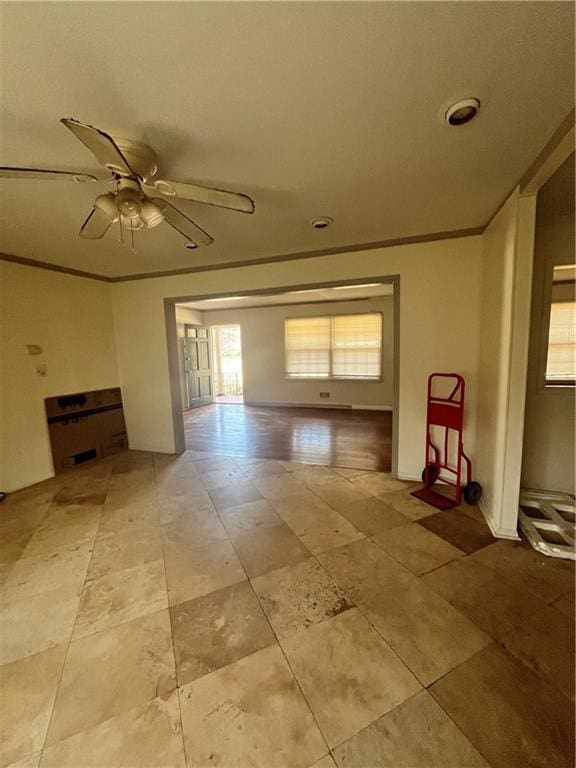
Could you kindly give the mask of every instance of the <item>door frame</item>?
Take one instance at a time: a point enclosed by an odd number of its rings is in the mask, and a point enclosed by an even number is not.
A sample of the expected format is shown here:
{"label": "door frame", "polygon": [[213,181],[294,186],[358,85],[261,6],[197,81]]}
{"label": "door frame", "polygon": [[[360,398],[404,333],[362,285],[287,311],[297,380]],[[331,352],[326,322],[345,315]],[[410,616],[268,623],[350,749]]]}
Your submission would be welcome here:
{"label": "door frame", "polygon": [[[392,443],[391,472],[396,477],[398,472],[398,441],[400,378],[400,319],[401,283],[399,274],[387,275],[363,276],[359,278],[316,282],[303,284],[288,284],[271,288],[248,290],[242,289],[242,296],[278,295],[294,291],[328,288],[343,285],[361,285],[371,282],[393,285],[393,307],[394,323],[393,346],[393,379]],[[228,292],[170,297],[163,300],[164,308],[172,417],[175,453],[180,454],[186,450],[183,412],[181,407],[180,376],[176,315],[176,304],[210,299],[234,297],[238,292]]]}

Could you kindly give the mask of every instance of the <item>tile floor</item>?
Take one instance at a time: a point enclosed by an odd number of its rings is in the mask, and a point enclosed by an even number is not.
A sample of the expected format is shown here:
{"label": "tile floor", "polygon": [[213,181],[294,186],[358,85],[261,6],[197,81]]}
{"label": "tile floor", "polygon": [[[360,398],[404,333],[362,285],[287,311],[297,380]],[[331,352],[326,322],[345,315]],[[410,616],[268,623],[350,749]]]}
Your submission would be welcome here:
{"label": "tile floor", "polygon": [[520,768],[559,768],[573,765],[574,637],[574,571],[572,563],[544,558],[522,543],[493,540],[478,510],[468,507],[442,514],[410,496],[410,486],[381,473],[188,452],[179,457],[127,452],[13,494],[0,507],[0,577],[2,581],[0,652],[0,764],[14,768],[173,768],[219,766],[278,768]]}

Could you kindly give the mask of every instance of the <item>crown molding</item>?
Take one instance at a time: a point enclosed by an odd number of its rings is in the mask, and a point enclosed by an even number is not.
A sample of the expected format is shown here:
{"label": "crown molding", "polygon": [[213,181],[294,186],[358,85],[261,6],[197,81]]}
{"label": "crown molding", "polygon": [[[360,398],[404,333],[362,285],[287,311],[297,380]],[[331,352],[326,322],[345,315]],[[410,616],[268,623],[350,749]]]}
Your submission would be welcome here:
{"label": "crown molding", "polygon": [[17,256],[0,252],[0,260],[6,261],[110,283],[115,283],[195,273],[262,265],[287,261],[314,258],[350,252],[357,252],[398,246],[474,236],[481,234],[485,230],[485,226],[472,228],[432,233],[365,243],[353,244],[323,249],[290,253],[263,258],[203,265],[178,269],[111,277]]}

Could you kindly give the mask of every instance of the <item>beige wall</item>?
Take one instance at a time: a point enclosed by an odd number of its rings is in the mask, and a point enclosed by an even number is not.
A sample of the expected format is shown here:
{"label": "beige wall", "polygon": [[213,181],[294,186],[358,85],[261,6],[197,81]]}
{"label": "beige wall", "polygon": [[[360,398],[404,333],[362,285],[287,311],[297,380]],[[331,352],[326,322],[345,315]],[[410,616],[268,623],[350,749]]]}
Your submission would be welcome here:
{"label": "beige wall", "polygon": [[423,465],[426,386],[427,375],[433,371],[454,371],[463,374],[467,380],[466,437],[468,449],[474,455],[480,311],[480,282],[483,240],[482,235],[427,243],[411,244],[357,253],[348,253],[261,265],[113,284],[112,288],[119,363],[130,444],[134,448],[173,452],[176,446],[170,389],[164,307],[164,299],[200,296],[353,279],[371,282],[370,278],[400,275],[400,399],[398,441],[399,473],[402,477],[419,478]]}
{"label": "beige wall", "polygon": [[[212,311],[203,313],[204,322],[211,325],[236,324],[241,326],[244,398],[247,403],[325,405],[345,405],[391,409],[393,404],[393,375],[394,315],[393,296],[371,298],[365,301],[343,302],[330,302],[315,304]],[[381,311],[383,318],[383,381],[374,382],[289,380],[285,375],[284,338],[284,320],[288,317],[304,317],[331,314],[349,314]],[[329,399],[320,398],[320,391],[331,393]]]}
{"label": "beige wall", "polygon": [[[110,292],[110,286],[101,282],[0,261],[0,490],[11,491],[40,481],[52,475],[53,470],[43,398],[66,393],[111,387],[119,385]],[[42,355],[29,356],[25,346],[30,344],[41,345]],[[35,372],[36,365],[47,365],[47,377],[40,377]]]}
{"label": "beige wall", "polygon": [[536,228],[534,263],[534,280],[530,335],[530,347],[526,401],[526,418],[522,472],[523,487],[575,492],[575,403],[573,390],[569,388],[545,387],[545,371],[551,271],[554,264],[575,263],[575,218],[573,214],[553,217]]}
{"label": "beige wall", "polygon": [[482,510],[493,531],[500,536],[516,538],[526,377],[535,207],[535,197],[522,197],[516,189],[485,230],[482,275],[477,431],[475,475],[483,487]]}

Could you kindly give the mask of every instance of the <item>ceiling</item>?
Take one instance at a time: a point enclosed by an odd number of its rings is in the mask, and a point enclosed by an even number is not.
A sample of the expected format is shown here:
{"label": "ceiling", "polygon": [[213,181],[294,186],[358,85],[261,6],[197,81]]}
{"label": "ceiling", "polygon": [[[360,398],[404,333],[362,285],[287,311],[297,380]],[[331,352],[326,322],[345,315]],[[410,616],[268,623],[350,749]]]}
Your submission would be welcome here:
{"label": "ceiling", "polygon": [[[484,226],[574,105],[574,5],[568,2],[428,2],[334,3],[28,2],[2,4],[2,95],[0,164],[92,171],[98,168],[91,154],[58,120],[67,116],[149,143],[157,152],[162,177],[210,184],[246,193],[257,202],[254,216],[183,201],[179,206],[215,238],[213,245],[191,252],[166,224],[137,235],[135,255],[111,230],[102,241],[82,241],[77,234],[96,197],[107,187],[48,181],[0,181],[0,252],[111,277],[182,270],[480,227]],[[451,102],[473,94],[483,102],[477,119],[465,126],[451,129],[441,119]],[[316,216],[331,216],[335,224],[318,232],[308,224]]]}
{"label": "ceiling", "polygon": [[212,311],[216,310],[291,304],[304,304],[324,302],[346,301],[393,295],[393,284],[366,284],[364,285],[347,285],[318,289],[312,289],[265,295],[238,296],[219,299],[211,299],[187,302],[181,302],[177,305],[203,311]]}

